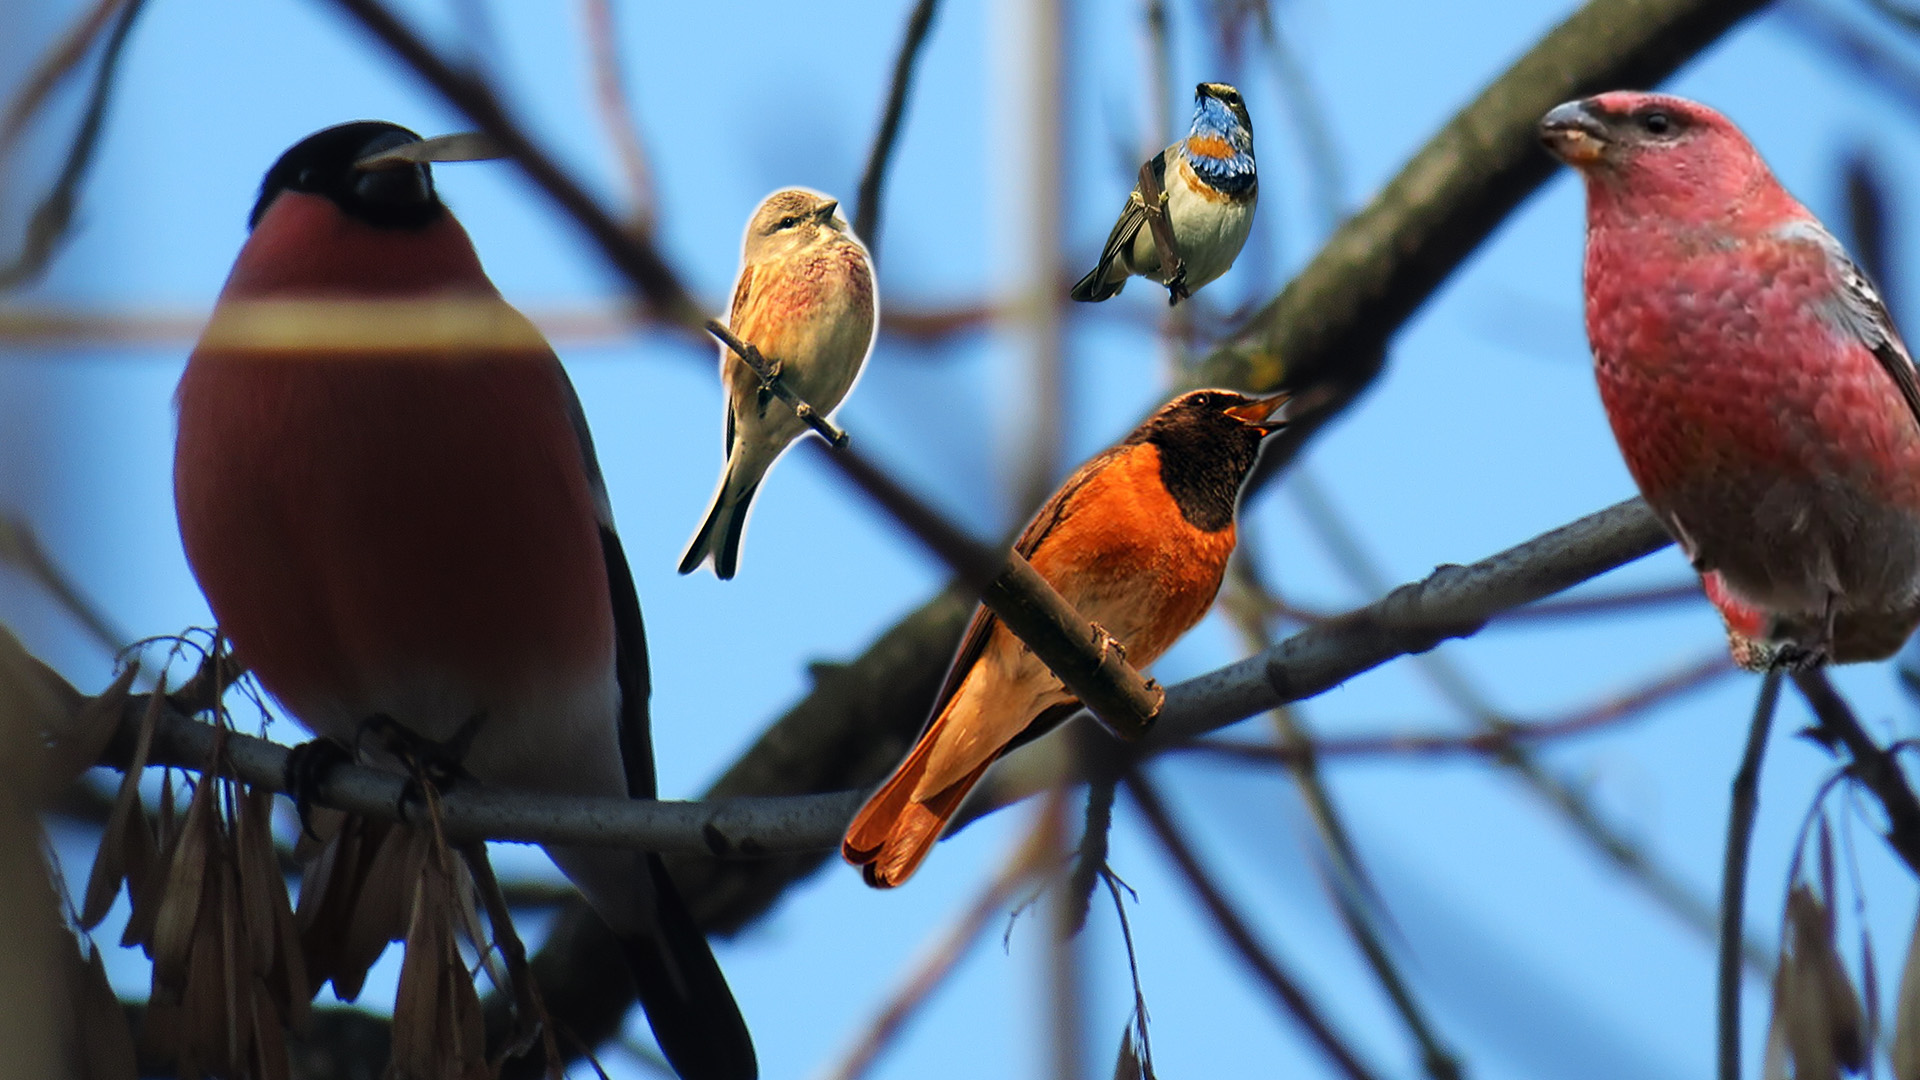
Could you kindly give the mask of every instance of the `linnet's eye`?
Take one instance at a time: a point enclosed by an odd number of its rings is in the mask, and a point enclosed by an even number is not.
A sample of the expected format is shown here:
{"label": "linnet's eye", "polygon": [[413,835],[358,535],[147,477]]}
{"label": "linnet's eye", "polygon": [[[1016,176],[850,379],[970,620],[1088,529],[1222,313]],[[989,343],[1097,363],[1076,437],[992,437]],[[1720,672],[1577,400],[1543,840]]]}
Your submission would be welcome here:
{"label": "linnet's eye", "polygon": [[1650,134],[1657,136],[1663,136],[1670,133],[1674,127],[1673,119],[1668,113],[1661,111],[1652,111],[1640,116],[1640,123],[1643,129]]}
{"label": "linnet's eye", "polygon": [[776,229],[783,230],[795,227],[800,223],[800,218],[796,216],[783,217],[776,225]]}

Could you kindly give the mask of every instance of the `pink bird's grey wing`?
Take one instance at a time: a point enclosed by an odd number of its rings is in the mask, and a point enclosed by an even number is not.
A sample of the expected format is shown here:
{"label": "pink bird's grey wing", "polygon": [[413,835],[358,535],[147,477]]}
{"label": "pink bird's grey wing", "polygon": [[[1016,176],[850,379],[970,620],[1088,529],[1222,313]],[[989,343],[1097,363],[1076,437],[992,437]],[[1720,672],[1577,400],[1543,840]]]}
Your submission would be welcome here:
{"label": "pink bird's grey wing", "polygon": [[1821,251],[1832,271],[1837,286],[1832,301],[1821,309],[1821,315],[1866,346],[1893,380],[1916,423],[1920,427],[1920,372],[1894,325],[1884,301],[1863,270],[1851,258],[1837,238],[1815,221],[1805,219],[1791,223],[1779,231],[1780,238],[1788,242],[1810,243]]}

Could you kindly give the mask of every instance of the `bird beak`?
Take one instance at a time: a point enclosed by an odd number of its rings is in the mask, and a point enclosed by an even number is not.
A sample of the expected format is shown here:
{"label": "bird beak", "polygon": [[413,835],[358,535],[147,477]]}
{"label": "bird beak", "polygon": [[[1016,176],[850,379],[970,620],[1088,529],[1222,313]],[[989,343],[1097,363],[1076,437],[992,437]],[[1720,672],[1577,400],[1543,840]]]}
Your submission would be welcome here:
{"label": "bird beak", "polygon": [[1271,434],[1285,428],[1288,423],[1287,417],[1276,417],[1275,413],[1290,399],[1290,393],[1282,392],[1268,397],[1255,399],[1242,405],[1230,407],[1224,410],[1225,414],[1256,428],[1264,435]]}
{"label": "bird beak", "polygon": [[507,156],[503,148],[491,137],[477,132],[451,134],[404,144],[374,153],[355,162],[354,167],[361,170],[377,170],[432,163],[502,159]]}
{"label": "bird beak", "polygon": [[833,223],[835,215],[840,204],[837,200],[828,199],[819,209],[816,213],[816,217],[823,223],[829,224]]}
{"label": "bird beak", "polygon": [[1585,101],[1572,101],[1557,106],[1544,116],[1539,125],[1540,138],[1550,152],[1573,167],[1582,168],[1596,164],[1601,160],[1608,145],[1608,131],[1606,125],[1590,111]]}

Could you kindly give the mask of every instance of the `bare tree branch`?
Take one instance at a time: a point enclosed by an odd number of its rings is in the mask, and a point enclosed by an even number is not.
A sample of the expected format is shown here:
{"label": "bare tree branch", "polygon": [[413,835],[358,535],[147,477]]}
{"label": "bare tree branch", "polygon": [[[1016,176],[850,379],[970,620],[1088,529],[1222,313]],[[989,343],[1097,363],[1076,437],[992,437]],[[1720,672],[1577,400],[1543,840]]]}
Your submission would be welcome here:
{"label": "bare tree branch", "polygon": [[97,604],[87,597],[46,552],[28,523],[21,518],[0,512],[0,565],[11,565],[37,583],[108,653],[116,654],[131,640],[114,625]]}
{"label": "bare tree branch", "polygon": [[1758,805],[1758,787],[1764,755],[1778,701],[1781,682],[1780,670],[1766,672],[1757,697],[1744,754],[1732,783],[1730,815],[1724,861],[1717,977],[1718,1080],[1740,1080],[1741,946],[1745,936],[1744,908],[1746,875],[1752,832]]}
{"label": "bare tree branch", "polygon": [[1821,734],[1830,747],[1844,747],[1851,759],[1847,771],[1879,801],[1890,822],[1885,839],[1910,869],[1920,876],[1920,800],[1909,785],[1894,751],[1882,749],[1860,725],[1849,705],[1832,685],[1823,667],[1793,674],[1795,684],[1815,714]]}
{"label": "bare tree branch", "polygon": [[[1320,871],[1342,922],[1416,1044],[1428,1075],[1435,1080],[1459,1080],[1463,1070],[1454,1052],[1444,1044],[1389,949],[1378,924],[1385,910],[1330,791],[1322,779],[1311,738],[1292,706],[1282,706],[1272,711],[1276,738],[1273,749],[1285,755],[1286,766],[1303,800],[1327,858]],[[1231,615],[1249,646],[1257,651],[1272,646],[1271,630],[1257,611],[1270,606],[1272,596],[1250,543],[1238,555],[1234,566],[1236,587],[1251,600]]]}
{"label": "bare tree branch", "polygon": [[81,120],[60,173],[53,186],[36,207],[29,220],[20,252],[11,263],[0,267],[0,291],[16,288],[36,278],[47,267],[57,246],[71,226],[81,186],[92,163],[104,122],[114,82],[131,28],[146,0],[126,0],[110,30]]}
{"label": "bare tree branch", "polygon": [[892,74],[886,106],[859,183],[853,230],[867,247],[870,256],[877,263],[883,187],[901,126],[915,68],[938,6],[938,0],[918,0],[909,18]]}
{"label": "bare tree branch", "polygon": [[79,67],[94,44],[128,0],[95,0],[53,45],[42,54],[20,88],[8,103],[0,122],[0,155],[10,154],[35,114],[43,108],[55,89]]}
{"label": "bare tree branch", "polygon": [[825,1074],[828,1080],[856,1080],[865,1075],[889,1044],[900,1035],[906,1023],[952,973],[984,932],[990,921],[1044,865],[1042,857],[1051,846],[1045,843],[1046,812],[1042,812],[1034,827],[970,905],[951,926],[940,934],[913,966],[908,975],[841,1060]]}
{"label": "bare tree branch", "polygon": [[652,244],[652,236],[620,222],[542,150],[511,116],[496,91],[477,73],[454,66],[405,25],[379,0],[335,0],[336,5],[366,28],[402,62],[484,132],[499,142],[506,154],[580,226],[608,260],[640,291],[663,322],[703,336],[705,315]]}
{"label": "bare tree branch", "polygon": [[628,101],[612,0],[582,0],[583,26],[591,65],[593,94],[605,130],[625,175],[630,206],[628,216],[635,228],[650,235],[656,223],[657,209],[651,171],[637,120]]}
{"label": "bare tree branch", "polygon": [[1345,221],[1311,263],[1265,309],[1200,367],[1194,383],[1264,389],[1285,385],[1298,389],[1324,380],[1351,383],[1350,371],[1370,380],[1365,359],[1379,355],[1400,326],[1522,200],[1554,173],[1555,164],[1537,144],[1536,125],[1543,114],[1559,102],[1618,87],[1654,85],[1763,4],[1765,0],[1590,0],[1464,107],[1363,210]]}
{"label": "bare tree branch", "polygon": [[[1532,743],[1590,733],[1636,717],[1678,695],[1696,690],[1737,671],[1724,647],[1716,647],[1699,659],[1634,689],[1554,719],[1523,723],[1510,723],[1498,729],[1463,733],[1455,731],[1322,737],[1311,742],[1311,753],[1318,758],[1394,755],[1504,754],[1517,742]],[[1271,764],[1286,762],[1293,754],[1285,747],[1237,740],[1203,739],[1174,749]]]}

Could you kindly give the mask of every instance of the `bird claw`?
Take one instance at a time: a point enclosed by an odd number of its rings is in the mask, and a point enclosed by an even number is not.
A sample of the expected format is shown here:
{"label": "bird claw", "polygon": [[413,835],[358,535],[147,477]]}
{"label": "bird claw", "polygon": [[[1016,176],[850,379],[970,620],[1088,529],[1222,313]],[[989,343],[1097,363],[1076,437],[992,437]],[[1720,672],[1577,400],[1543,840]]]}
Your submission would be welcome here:
{"label": "bird claw", "polygon": [[433,740],[420,735],[386,714],[375,714],[362,722],[356,734],[356,752],[369,734],[374,736],[378,747],[398,760],[408,775],[396,803],[396,816],[403,822],[407,820],[408,803],[426,804],[428,787],[439,793],[449,790],[458,782],[470,778],[462,763],[484,719],[485,713],[476,713],[462,724],[451,737],[443,741]]}
{"label": "bird claw", "polygon": [[1181,300],[1190,298],[1191,294],[1186,284],[1186,268],[1183,260],[1177,260],[1172,264],[1173,270],[1166,280],[1165,285],[1168,290],[1168,302],[1170,307],[1175,306]]}
{"label": "bird claw", "polygon": [[294,746],[289,752],[283,767],[283,784],[294,804],[302,833],[317,842],[322,839],[312,827],[311,816],[315,799],[328,774],[338,765],[352,762],[353,754],[334,739],[322,737]]}

